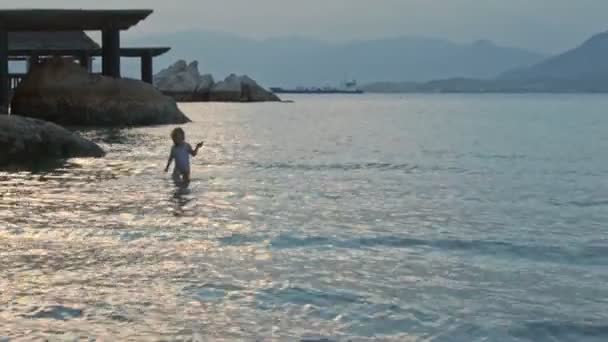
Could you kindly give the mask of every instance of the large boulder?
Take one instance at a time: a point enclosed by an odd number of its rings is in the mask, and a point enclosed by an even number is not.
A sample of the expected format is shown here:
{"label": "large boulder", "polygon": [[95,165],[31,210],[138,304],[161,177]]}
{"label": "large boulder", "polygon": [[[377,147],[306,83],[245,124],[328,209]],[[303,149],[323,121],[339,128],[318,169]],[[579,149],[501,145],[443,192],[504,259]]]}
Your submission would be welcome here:
{"label": "large boulder", "polygon": [[69,60],[57,58],[32,66],[31,70],[15,91],[11,105],[11,113],[31,117],[66,125],[91,126],[131,126],[186,123],[190,121],[179,109],[174,99],[164,95],[152,86],[141,81],[129,79],[120,79],[90,74],[83,68]]}
{"label": "large boulder", "polygon": [[52,123],[14,115],[0,115],[0,166],[16,163],[26,163],[49,159],[59,159],[77,157],[104,157],[104,151],[96,144],[78,135]]}

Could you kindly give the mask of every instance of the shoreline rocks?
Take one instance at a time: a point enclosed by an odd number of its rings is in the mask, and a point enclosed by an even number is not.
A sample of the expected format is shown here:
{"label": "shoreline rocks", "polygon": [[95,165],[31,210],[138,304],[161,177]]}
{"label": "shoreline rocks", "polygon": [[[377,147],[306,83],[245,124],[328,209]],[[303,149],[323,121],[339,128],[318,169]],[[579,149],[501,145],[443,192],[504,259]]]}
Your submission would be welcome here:
{"label": "shoreline rocks", "polygon": [[77,134],[50,122],[14,115],[0,115],[0,166],[5,166],[11,164],[26,164],[44,160],[63,159],[79,157],[102,157],[106,154],[101,147]]}
{"label": "shoreline rocks", "polygon": [[186,123],[191,121],[179,109],[174,99],[164,95],[152,86],[141,81],[129,79],[120,79],[90,74],[83,68],[69,60],[56,58],[41,64],[33,65],[27,76],[16,89],[11,103],[12,113],[65,125],[84,126],[136,126]]}
{"label": "shoreline rocks", "polygon": [[254,80],[247,76],[239,76],[232,74],[227,77],[222,81],[216,83],[212,75],[209,74],[201,75],[198,69],[198,62],[194,61],[189,64],[181,60],[158,73],[154,78],[154,85],[163,93],[172,97],[178,101],[189,102],[205,102],[209,101],[218,102],[280,102],[280,98],[273,93],[265,89]]}

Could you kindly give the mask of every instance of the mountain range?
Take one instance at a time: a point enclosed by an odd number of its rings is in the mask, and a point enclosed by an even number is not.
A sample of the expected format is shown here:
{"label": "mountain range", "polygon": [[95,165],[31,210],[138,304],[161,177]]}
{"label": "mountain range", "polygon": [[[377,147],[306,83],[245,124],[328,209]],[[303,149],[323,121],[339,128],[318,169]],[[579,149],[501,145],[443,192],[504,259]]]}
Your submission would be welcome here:
{"label": "mountain range", "polygon": [[367,84],[362,88],[369,92],[524,92],[553,92],[564,93],[568,92],[591,93],[608,93],[608,31],[593,36],[577,47],[560,54],[548,58],[538,63],[509,70],[489,79],[467,78],[444,78],[426,82],[376,82]]}
{"label": "mountain range", "polygon": [[577,47],[555,56],[549,58],[535,65],[520,68],[506,72],[500,75],[498,79],[511,80],[534,80],[545,79],[568,80],[574,81],[579,80],[597,80],[604,79],[608,80],[608,31],[594,35]]}
{"label": "mountain range", "polygon": [[[231,34],[197,30],[184,32],[155,34],[129,40],[124,43],[133,46],[171,46],[172,50],[155,61],[156,69],[163,68],[179,59],[198,60],[201,72],[214,74],[220,77],[233,73],[249,75],[267,86],[312,86],[335,85],[347,79],[356,79],[361,83],[380,81],[400,81],[405,80],[419,82],[440,78],[460,77],[486,79],[511,69],[538,63],[547,58],[544,54],[517,48],[503,47],[484,40],[468,44],[460,44],[441,39],[418,37],[404,37],[336,43],[299,37],[289,37],[260,40],[246,38]],[[137,75],[138,67],[134,64],[126,64],[127,74]]]}

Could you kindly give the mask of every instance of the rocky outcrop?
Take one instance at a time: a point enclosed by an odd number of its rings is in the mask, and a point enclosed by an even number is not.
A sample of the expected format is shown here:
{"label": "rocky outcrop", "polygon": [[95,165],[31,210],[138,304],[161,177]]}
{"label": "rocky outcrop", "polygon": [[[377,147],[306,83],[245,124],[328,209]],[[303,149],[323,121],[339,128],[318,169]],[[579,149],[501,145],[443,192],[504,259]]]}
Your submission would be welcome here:
{"label": "rocky outcrop", "polygon": [[215,84],[214,77],[210,74],[204,74],[206,75],[202,75],[199,79],[199,82],[195,91],[195,93],[199,98],[206,99],[208,100],[210,91]]}
{"label": "rocky outcrop", "polygon": [[127,79],[118,79],[90,74],[78,65],[68,60],[56,58],[39,65],[33,65],[29,73],[15,91],[11,105],[12,113],[53,122],[64,125],[93,126],[132,126],[186,123],[190,121],[178,108],[174,99],[164,95],[157,90],[153,86],[137,80]]}
{"label": "rocky outcrop", "polygon": [[154,83],[157,88],[165,94],[173,97],[179,101],[206,101],[241,102],[281,101],[276,95],[260,86],[257,82],[247,76],[242,76],[230,75],[225,80],[215,83],[212,74],[201,75],[198,69],[198,62],[195,61],[189,64],[181,60],[168,68],[163,70],[156,75],[154,79]]}
{"label": "rocky outcrop", "polygon": [[192,93],[196,92],[201,81],[201,76],[198,69],[198,62],[195,61],[189,64],[182,60],[181,60],[168,68],[162,71],[154,77],[154,82],[157,88],[163,91],[174,93]]}
{"label": "rocky outcrop", "polygon": [[228,102],[241,102],[242,96],[242,85],[240,79],[235,75],[229,75],[224,81],[220,81],[211,88],[209,96],[209,101]]}
{"label": "rocky outcrop", "polygon": [[98,145],[84,138],[57,125],[39,120],[13,115],[0,115],[0,166],[16,163],[26,163],[49,159],[59,159],[77,157],[104,157],[104,152]]}
{"label": "rocky outcrop", "polygon": [[273,93],[258,85],[257,82],[245,75],[239,78],[241,85],[241,99],[251,102],[270,101],[282,101],[279,97]]}
{"label": "rocky outcrop", "polygon": [[281,101],[275,94],[258,85],[257,82],[247,76],[239,76],[232,74],[223,81],[219,82],[212,87],[209,93],[209,101],[226,102],[264,102]]}
{"label": "rocky outcrop", "polygon": [[181,60],[163,70],[154,76],[154,84],[160,91],[167,95],[172,97],[178,101],[188,102],[201,101],[208,101],[209,91],[214,84],[214,80],[211,74],[201,75],[198,69],[198,64],[197,60],[187,65],[186,61]]}

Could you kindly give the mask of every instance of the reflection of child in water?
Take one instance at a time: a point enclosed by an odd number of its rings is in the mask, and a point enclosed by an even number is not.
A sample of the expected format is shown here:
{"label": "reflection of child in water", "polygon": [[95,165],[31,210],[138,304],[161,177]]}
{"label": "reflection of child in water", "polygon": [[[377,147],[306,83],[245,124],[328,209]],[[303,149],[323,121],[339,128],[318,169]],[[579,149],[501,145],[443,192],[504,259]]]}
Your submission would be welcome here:
{"label": "reflection of child in water", "polygon": [[179,128],[175,128],[171,133],[171,137],[174,143],[172,147],[165,171],[166,172],[168,171],[172,161],[175,161],[175,165],[173,173],[173,177],[176,182],[180,182],[187,187],[190,182],[190,156],[196,156],[199,149],[203,146],[203,142],[198,143],[194,150],[185,140],[185,133],[183,129]]}

